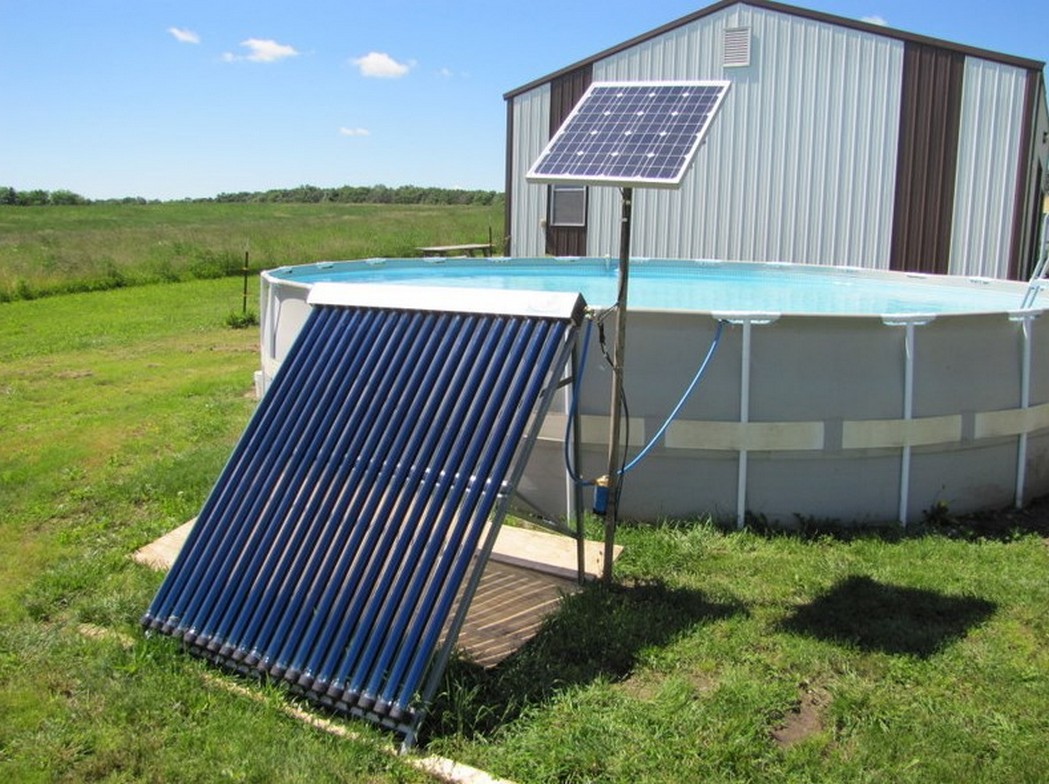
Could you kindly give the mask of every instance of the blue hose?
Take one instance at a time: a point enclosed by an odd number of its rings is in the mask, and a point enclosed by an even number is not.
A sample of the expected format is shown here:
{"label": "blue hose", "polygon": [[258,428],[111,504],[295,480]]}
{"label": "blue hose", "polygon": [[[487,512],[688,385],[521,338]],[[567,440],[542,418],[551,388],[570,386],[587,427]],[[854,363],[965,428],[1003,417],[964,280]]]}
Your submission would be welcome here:
{"label": "blue hose", "polygon": [[[692,380],[668,416],[649,441],[619,472],[620,477],[633,469],[641,462],[664,433],[669,425],[675,418],[691,394],[702,379],[719,344],[725,322],[718,320],[714,336],[707,353]],[[569,445],[573,423],[575,417],[580,379],[585,368],[590,335],[593,321],[588,321],[587,328],[584,337],[583,349],[578,368],[573,379],[572,391],[573,395],[567,423],[564,444],[565,465],[572,480],[580,486],[593,486],[596,480],[585,480],[576,474],[570,460]]]}

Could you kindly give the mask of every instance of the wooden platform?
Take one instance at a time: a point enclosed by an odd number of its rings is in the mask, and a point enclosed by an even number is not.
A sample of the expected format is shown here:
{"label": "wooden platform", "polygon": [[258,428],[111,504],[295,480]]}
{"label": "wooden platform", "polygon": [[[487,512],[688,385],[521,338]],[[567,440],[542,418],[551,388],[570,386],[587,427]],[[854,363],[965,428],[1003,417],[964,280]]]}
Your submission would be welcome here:
{"label": "wooden platform", "polygon": [[[500,532],[459,636],[459,646],[469,659],[484,667],[494,667],[537,634],[544,617],[555,610],[562,597],[578,591],[576,539],[533,530],[503,526]],[[186,540],[195,521],[191,520],[133,553],[133,560],[155,569],[164,570],[170,568]],[[589,541],[585,543],[586,575],[591,578],[601,575],[603,556],[601,543]],[[617,557],[622,548],[617,546],[613,557]]]}

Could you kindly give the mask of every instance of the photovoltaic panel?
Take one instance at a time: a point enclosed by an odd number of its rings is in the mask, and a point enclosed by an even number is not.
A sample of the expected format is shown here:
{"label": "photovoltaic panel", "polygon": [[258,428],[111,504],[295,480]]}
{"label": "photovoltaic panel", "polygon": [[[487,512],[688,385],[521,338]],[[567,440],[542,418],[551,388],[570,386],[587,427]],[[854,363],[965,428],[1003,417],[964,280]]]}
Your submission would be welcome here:
{"label": "photovoltaic panel", "polygon": [[627,186],[678,187],[697,151],[728,90],[728,81],[693,81],[689,82],[596,82],[591,85],[525,176],[530,182]]}
{"label": "photovoltaic panel", "polygon": [[[577,294],[540,293],[523,303],[529,293],[318,284],[310,295],[313,310],[204,505],[188,539],[143,618],[145,628],[179,638],[190,651],[240,672],[282,680],[328,709],[369,719],[413,738],[469,603],[509,498],[566,360],[584,302]],[[457,594],[460,608],[450,616]]]}

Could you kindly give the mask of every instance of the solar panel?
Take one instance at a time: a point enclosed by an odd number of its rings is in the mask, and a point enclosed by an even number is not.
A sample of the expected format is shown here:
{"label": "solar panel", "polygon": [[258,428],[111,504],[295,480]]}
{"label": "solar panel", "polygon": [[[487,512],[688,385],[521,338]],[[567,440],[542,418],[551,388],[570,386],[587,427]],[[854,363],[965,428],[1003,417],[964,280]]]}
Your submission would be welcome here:
{"label": "solar panel", "polygon": [[728,81],[692,81],[688,82],[596,82],[591,85],[525,176],[529,181],[540,183],[583,183],[592,185],[678,187],[698,149],[728,90]]}
{"label": "solar panel", "polygon": [[[178,638],[192,651],[227,668],[282,680],[321,705],[392,728],[413,738],[435,688],[516,481],[566,361],[584,303],[577,294],[544,293],[523,302],[523,292],[481,292],[319,284],[309,296],[313,310],[205,504],[185,546],[143,618],[144,627]],[[491,533],[481,536],[490,517]]]}

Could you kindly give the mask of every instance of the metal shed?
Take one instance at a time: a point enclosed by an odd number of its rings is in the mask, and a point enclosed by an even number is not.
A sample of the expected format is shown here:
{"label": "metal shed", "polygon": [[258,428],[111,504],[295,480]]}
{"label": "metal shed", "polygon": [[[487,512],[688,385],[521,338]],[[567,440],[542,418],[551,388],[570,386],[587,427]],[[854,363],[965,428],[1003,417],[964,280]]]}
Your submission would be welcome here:
{"label": "metal shed", "polygon": [[592,81],[729,79],[734,87],[708,140],[709,150],[679,191],[646,191],[635,196],[633,253],[642,257],[776,261],[993,277],[1028,278],[1036,256],[1042,197],[1049,156],[1049,124],[1042,62],[988,51],[765,0],[725,0],[507,92],[506,223],[511,256],[615,255],[618,230],[614,189],[528,184],[524,173]]}

